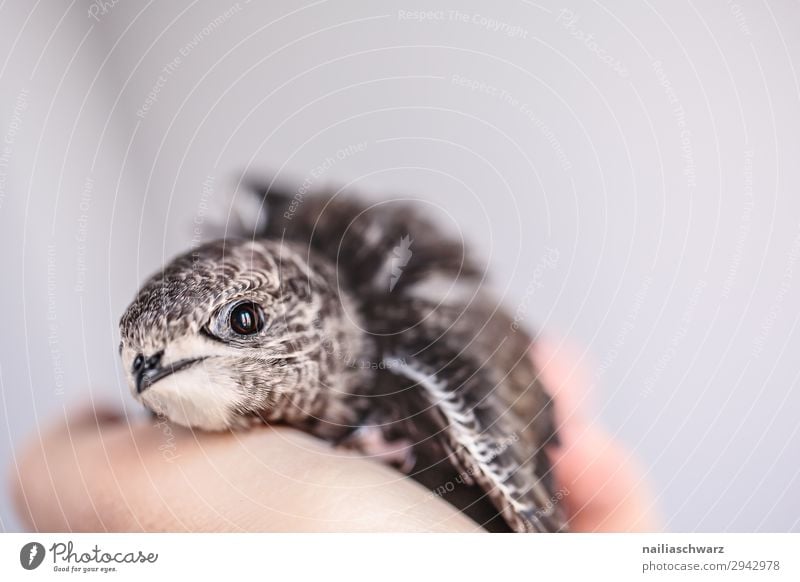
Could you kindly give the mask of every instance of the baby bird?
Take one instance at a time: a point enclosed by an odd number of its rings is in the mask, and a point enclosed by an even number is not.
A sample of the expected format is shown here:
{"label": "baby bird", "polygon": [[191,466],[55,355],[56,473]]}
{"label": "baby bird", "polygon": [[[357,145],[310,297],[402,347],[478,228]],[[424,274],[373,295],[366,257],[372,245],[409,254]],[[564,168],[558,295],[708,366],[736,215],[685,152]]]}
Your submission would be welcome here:
{"label": "baby bird", "polygon": [[287,424],[338,445],[386,460],[438,494],[491,531],[553,532],[567,529],[545,448],[557,445],[553,407],[529,355],[533,341],[484,289],[484,270],[471,259],[461,242],[445,235],[409,203],[365,204],[348,195],[295,197],[259,187],[261,214],[255,227],[203,245],[173,260],[145,283],[121,319],[121,356],[134,396],[148,409],[180,425],[207,430],[240,429],[259,423]]}

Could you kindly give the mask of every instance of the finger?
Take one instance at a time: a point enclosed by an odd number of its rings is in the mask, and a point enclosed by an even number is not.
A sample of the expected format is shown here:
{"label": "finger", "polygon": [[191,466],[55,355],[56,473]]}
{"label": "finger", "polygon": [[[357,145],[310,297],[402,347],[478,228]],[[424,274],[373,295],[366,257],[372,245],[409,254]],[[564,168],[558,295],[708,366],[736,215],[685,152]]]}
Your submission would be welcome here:
{"label": "finger", "polygon": [[550,452],[557,479],[566,492],[564,503],[570,517],[570,525],[574,531],[656,531],[660,522],[653,508],[653,497],[644,479],[644,471],[640,468],[630,452],[608,434],[588,413],[589,388],[591,384],[584,370],[574,363],[580,361],[576,351],[566,346],[555,347],[554,343],[540,342],[534,350],[534,356],[545,384],[554,398],[561,445]]}
{"label": "finger", "polygon": [[[112,433],[111,429],[121,424],[124,418],[121,414],[108,407],[93,407],[87,406],[77,411],[62,422],[54,422],[41,430],[15,454],[16,474],[11,485],[15,504],[22,520],[31,528],[37,530],[61,531],[83,529],[79,527],[72,527],[72,523],[87,521],[98,501],[88,496],[89,491],[102,485],[94,468],[99,460],[106,457],[103,446],[103,435]],[[97,524],[98,531],[104,529]]]}
{"label": "finger", "polygon": [[60,531],[475,531],[479,528],[458,511],[417,484],[383,466],[336,452],[320,441],[291,430],[266,427],[238,433],[193,433],[162,421],[109,424],[85,414],[72,423],[56,426],[23,450],[20,456],[20,478],[17,484],[17,505],[34,530]]}

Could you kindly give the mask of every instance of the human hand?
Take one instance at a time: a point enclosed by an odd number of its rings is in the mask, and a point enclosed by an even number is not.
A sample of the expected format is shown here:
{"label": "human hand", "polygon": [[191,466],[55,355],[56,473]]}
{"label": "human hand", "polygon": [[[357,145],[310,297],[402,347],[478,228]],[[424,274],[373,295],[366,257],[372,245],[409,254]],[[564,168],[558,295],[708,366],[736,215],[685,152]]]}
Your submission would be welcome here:
{"label": "human hand", "polygon": [[[41,433],[17,458],[18,473],[14,483],[16,505],[25,522],[38,531],[480,531],[480,527],[417,483],[378,463],[337,450],[309,436],[285,427],[263,427],[244,432],[214,433],[186,430],[163,421],[132,420],[102,412],[88,412]],[[555,399],[562,445],[549,452],[573,531],[651,531],[657,528],[652,499],[643,485],[641,475],[624,449],[582,412],[587,380],[550,346],[542,345],[534,351],[545,382]]]}
{"label": "human hand", "polygon": [[644,473],[630,453],[604,429],[587,415],[590,381],[582,368],[574,364],[576,358],[567,356],[565,348],[556,349],[552,343],[540,342],[534,347],[534,357],[544,382],[554,399],[561,445],[548,451],[558,484],[566,494],[563,499],[572,532],[650,532],[660,530],[661,520],[655,507],[655,499],[644,478]]}

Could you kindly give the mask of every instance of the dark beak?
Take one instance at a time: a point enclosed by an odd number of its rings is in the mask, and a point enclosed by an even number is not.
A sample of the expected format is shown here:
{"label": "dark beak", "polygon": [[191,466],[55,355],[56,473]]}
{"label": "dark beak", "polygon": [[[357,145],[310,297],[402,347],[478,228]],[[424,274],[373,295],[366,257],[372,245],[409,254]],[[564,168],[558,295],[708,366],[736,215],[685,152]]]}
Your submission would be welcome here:
{"label": "dark beak", "polygon": [[162,367],[161,362],[163,351],[146,358],[136,358],[132,371],[136,382],[136,388],[137,394],[140,394],[158,381],[168,376],[192,366],[204,360],[206,358],[187,359],[178,361]]}

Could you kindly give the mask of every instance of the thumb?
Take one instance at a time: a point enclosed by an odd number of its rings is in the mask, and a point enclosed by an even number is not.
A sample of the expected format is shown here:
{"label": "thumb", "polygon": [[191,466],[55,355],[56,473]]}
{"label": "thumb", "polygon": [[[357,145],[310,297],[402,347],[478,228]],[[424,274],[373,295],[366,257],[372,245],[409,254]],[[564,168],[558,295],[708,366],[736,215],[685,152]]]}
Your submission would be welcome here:
{"label": "thumb", "polygon": [[631,532],[658,531],[660,520],[656,515],[655,498],[646,483],[644,471],[639,467],[632,454],[597,423],[588,410],[590,379],[583,369],[574,363],[580,359],[569,355],[578,351],[546,341],[535,344],[533,355],[543,381],[554,400],[561,446],[548,450],[556,477],[564,491],[564,504],[570,519],[570,526],[573,531],[588,532],[602,531]]}

